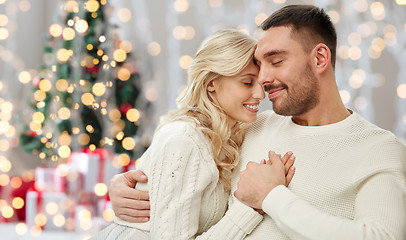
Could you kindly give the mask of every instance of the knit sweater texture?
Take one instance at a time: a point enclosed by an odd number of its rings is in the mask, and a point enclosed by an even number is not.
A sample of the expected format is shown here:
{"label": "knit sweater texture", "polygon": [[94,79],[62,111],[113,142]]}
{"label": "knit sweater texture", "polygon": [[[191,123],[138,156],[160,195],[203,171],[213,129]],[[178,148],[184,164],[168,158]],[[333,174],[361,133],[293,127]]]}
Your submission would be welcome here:
{"label": "knit sweater texture", "polygon": [[151,145],[141,158],[138,169],[143,171],[148,177],[148,183],[137,183],[136,189],[149,191],[151,210],[149,223],[129,223],[116,217],[113,224],[97,235],[93,239],[164,239],[223,239],[225,235],[231,239],[241,239],[252,231],[257,224],[262,220],[262,216],[252,209],[238,202],[228,209],[228,213],[224,216],[227,209],[229,194],[219,181],[219,173],[211,152],[211,145],[203,134],[194,123],[183,121],[177,121],[165,125],[155,134]]}
{"label": "knit sweater texture", "polygon": [[232,179],[232,191],[235,191],[239,178],[238,173],[244,169],[249,161],[259,161],[267,158],[268,151],[272,150],[283,155],[286,151],[292,151],[296,157],[296,172],[288,188],[279,186],[272,190],[265,199],[262,206],[265,212],[264,219],[246,239],[295,239],[306,240],[347,239],[356,240],[393,239],[402,240],[406,239],[406,148],[393,134],[370,123],[354,112],[344,120],[330,125],[320,126],[301,126],[294,123],[291,117],[280,116],[271,111],[260,113],[259,119],[249,129],[242,148],[241,162]]}

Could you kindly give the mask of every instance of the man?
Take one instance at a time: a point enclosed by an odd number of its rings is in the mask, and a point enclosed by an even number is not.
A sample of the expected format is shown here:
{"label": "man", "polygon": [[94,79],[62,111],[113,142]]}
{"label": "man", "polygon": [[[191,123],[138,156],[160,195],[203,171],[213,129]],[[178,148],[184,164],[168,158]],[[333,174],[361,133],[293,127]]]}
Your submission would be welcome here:
{"label": "man", "polygon": [[[284,7],[270,16],[261,26],[264,31],[258,42],[255,58],[260,68],[259,79],[273,104],[275,113],[270,111],[262,113],[256,123],[251,126],[245,139],[241,155],[241,161],[232,178],[232,191],[235,197],[247,205],[265,212],[263,221],[245,239],[402,239],[406,239],[406,149],[392,133],[379,128],[363,119],[356,113],[346,108],[341,100],[334,76],[335,58],[337,39],[335,30],[327,14],[314,6],[295,6]],[[148,210],[136,211],[121,207],[118,201],[138,209],[148,209],[148,201],[137,201],[137,207],[129,198],[148,199],[147,193],[122,193],[122,182],[127,181],[134,183],[134,179],[128,179],[129,174],[117,176],[110,186],[118,189],[111,192],[114,207],[118,216],[126,218],[130,215],[148,216]],[[278,158],[274,158],[275,153],[269,153],[269,164],[250,162],[266,158],[269,149],[279,153],[291,151],[296,155],[295,165],[296,169],[295,175],[288,188],[284,187],[285,173],[283,164]],[[232,198],[229,203],[239,202]]]}

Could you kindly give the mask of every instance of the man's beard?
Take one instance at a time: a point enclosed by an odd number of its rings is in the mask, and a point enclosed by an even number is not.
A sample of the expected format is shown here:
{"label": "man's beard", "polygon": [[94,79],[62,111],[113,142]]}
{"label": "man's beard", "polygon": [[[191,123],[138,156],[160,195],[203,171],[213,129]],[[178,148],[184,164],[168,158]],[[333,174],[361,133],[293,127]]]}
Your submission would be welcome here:
{"label": "man's beard", "polygon": [[309,111],[315,107],[319,102],[320,89],[317,83],[317,79],[312,72],[310,67],[307,63],[306,67],[299,76],[303,76],[302,80],[298,81],[297,85],[289,88],[286,84],[281,84],[281,86],[267,86],[267,90],[274,88],[284,87],[287,93],[287,97],[284,99],[275,99],[275,102],[273,102],[273,108],[275,112],[280,115],[289,116],[298,116],[303,114]]}

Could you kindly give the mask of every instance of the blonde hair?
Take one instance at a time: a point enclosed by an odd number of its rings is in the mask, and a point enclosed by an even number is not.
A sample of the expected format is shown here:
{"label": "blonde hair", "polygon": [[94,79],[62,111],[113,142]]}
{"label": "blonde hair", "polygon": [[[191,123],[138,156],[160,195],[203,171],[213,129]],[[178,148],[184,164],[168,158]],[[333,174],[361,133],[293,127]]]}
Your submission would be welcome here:
{"label": "blonde hair", "polygon": [[167,116],[161,119],[161,126],[166,123],[180,119],[195,122],[197,128],[201,130],[211,144],[213,157],[219,171],[220,180],[227,191],[232,187],[230,181],[232,171],[239,162],[239,158],[240,148],[244,139],[244,125],[239,122],[232,127],[228,124],[227,116],[211,93],[207,89],[208,84],[213,80],[221,78],[224,76],[234,76],[241,72],[249,63],[253,61],[253,54],[255,49],[256,43],[255,39],[246,34],[234,29],[224,29],[218,31],[211,35],[203,41],[193,60],[188,69],[188,83],[186,87],[177,99],[178,110],[170,111]]}

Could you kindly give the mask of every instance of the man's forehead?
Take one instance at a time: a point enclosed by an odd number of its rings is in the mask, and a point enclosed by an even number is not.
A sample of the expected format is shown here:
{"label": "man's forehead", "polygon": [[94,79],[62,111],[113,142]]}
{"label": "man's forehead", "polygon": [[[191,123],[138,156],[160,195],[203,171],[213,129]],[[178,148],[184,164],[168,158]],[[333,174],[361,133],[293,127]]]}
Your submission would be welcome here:
{"label": "man's forehead", "polygon": [[262,31],[259,36],[257,43],[257,50],[256,52],[264,51],[268,51],[274,48],[278,48],[277,49],[286,47],[287,44],[291,44],[295,40],[291,38],[290,30],[288,27],[283,26],[281,27],[273,27],[265,31]]}
{"label": "man's forehead", "polygon": [[257,57],[263,57],[258,55],[259,54],[264,54],[264,51],[269,51],[270,46],[273,41],[270,41],[268,36],[267,31],[262,31],[258,37],[259,37],[257,43],[257,47],[254,54]]}

